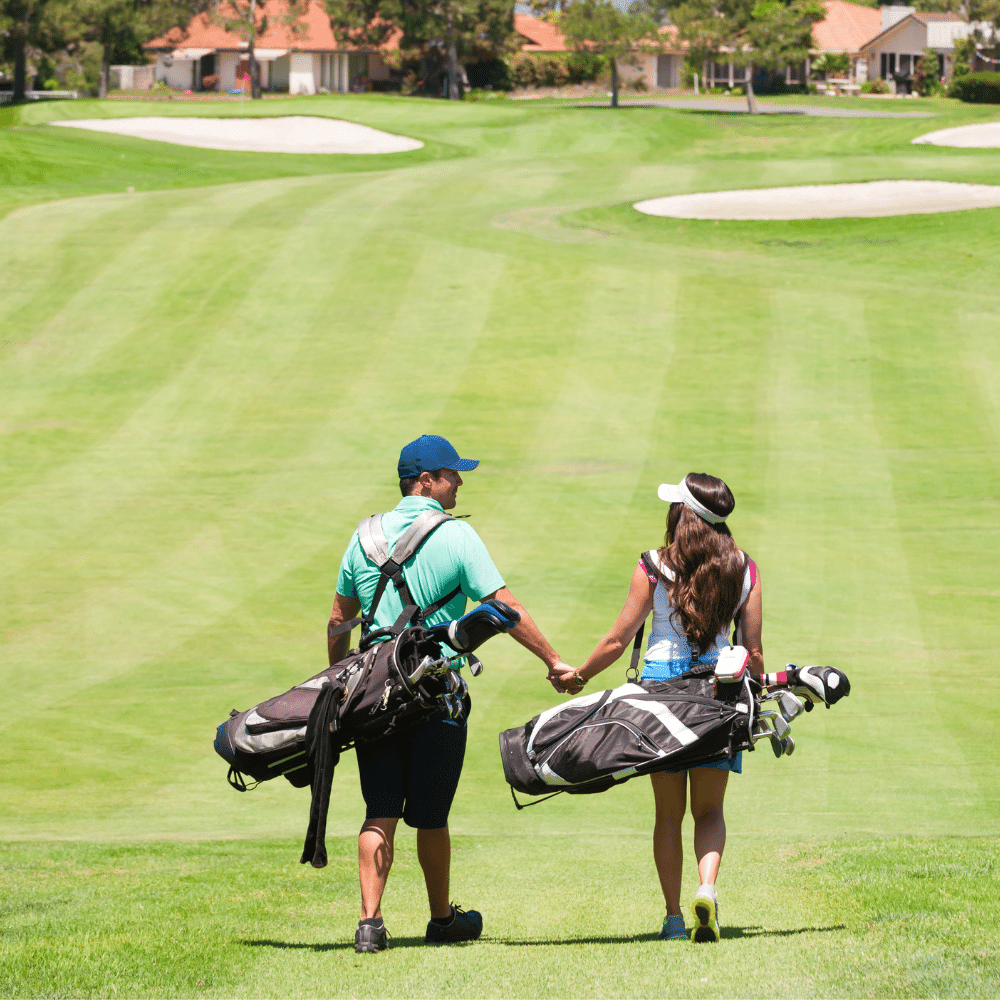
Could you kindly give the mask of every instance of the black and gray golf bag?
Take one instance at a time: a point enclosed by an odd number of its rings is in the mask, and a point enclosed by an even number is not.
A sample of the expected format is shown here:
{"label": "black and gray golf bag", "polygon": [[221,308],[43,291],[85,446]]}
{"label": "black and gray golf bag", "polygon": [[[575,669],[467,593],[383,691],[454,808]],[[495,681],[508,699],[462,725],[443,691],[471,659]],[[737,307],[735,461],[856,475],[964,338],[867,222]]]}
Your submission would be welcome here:
{"label": "black and gray golf bag", "polygon": [[846,675],[834,667],[785,667],[778,687],[763,687],[744,669],[739,677],[718,677],[714,664],[696,664],[688,671],[668,681],[629,683],[610,690],[574,698],[538,715],[524,726],[502,732],[499,738],[503,770],[518,809],[523,808],[514,791],[530,795],[599,793],[639,775],[666,770],[682,770],[719,761],[743,750],[753,750],[758,741],[767,737],[777,757],[794,752],[789,723],[819,699],[830,705],[851,691]]}
{"label": "black and gray golf bag", "polygon": [[[238,792],[250,789],[246,777],[258,783],[283,775],[294,787],[310,786],[312,797],[308,832],[301,861],[320,868],[326,864],[324,837],[333,773],[342,752],[355,745],[385,738],[441,713],[455,719],[468,713],[467,685],[455,668],[462,657],[467,658],[475,676],[483,669],[473,651],[489,638],[517,626],[520,615],[501,601],[487,600],[460,619],[428,627],[419,624],[425,616],[455,596],[454,592],[423,611],[411,602],[401,566],[437,526],[452,518],[439,511],[430,519],[423,515],[394,548],[393,558],[405,542],[404,558],[379,561],[382,577],[367,617],[344,623],[330,632],[332,638],[362,624],[360,645],[344,659],[280,695],[242,712],[235,711],[217,729],[214,748],[230,766],[228,781]],[[372,631],[373,613],[389,579],[397,585],[406,607],[393,626]]]}

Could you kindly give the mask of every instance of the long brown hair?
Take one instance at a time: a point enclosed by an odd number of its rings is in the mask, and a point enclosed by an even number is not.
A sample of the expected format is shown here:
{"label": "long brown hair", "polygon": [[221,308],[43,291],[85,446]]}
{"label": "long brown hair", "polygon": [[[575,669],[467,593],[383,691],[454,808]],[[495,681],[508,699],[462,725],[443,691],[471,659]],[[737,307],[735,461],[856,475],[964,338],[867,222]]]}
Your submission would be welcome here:
{"label": "long brown hair", "polygon": [[[691,649],[702,655],[713,645],[717,637],[733,619],[741,594],[745,570],[744,558],[725,523],[710,524],[681,502],[673,502],[669,508],[664,547],[659,550],[660,560],[674,572],[674,580],[664,580],[673,608],[671,616],[677,615]],[[684,482],[696,500],[716,514],[727,516],[735,508],[735,500],[727,485],[720,479],[706,474],[689,473]]]}

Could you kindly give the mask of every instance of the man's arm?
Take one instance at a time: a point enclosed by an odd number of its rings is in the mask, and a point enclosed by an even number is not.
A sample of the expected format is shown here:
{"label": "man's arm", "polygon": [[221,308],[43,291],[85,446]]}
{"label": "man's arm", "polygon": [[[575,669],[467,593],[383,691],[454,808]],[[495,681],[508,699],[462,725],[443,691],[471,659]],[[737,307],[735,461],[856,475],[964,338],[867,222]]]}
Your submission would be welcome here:
{"label": "man's arm", "polygon": [[563,689],[559,682],[564,678],[569,678],[573,673],[573,669],[562,662],[560,657],[544,637],[524,607],[511,593],[505,585],[491,594],[484,596],[483,601],[494,598],[510,606],[520,615],[520,623],[509,633],[514,639],[544,662],[548,668],[547,678],[560,693]]}
{"label": "man's arm", "polygon": [[334,665],[344,658],[350,649],[350,643],[351,631],[346,631],[334,639],[329,637],[329,631],[344,622],[350,621],[357,616],[361,609],[360,601],[355,597],[346,597],[337,592],[328,625],[328,649],[329,665]]}

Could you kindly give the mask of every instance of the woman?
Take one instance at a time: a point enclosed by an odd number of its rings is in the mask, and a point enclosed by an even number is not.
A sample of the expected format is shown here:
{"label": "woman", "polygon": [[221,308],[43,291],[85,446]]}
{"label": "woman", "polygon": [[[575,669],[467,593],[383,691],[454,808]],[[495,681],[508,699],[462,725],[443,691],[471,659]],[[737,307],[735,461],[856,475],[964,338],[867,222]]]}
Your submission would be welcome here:
{"label": "woman", "polygon": [[[663,681],[685,672],[695,662],[712,663],[729,643],[728,634],[735,617],[738,621],[736,639],[749,651],[751,672],[757,676],[764,670],[761,640],[761,586],[754,562],[738,548],[725,522],[736,503],[724,481],[705,474],[690,473],[680,485],[660,485],[657,496],[670,504],[664,547],[639,560],[623,610],[614,625],[566,687],[573,694],[579,693],[586,681],[620,658],[651,611],[654,615],[641,679]],[[687,937],[680,905],[683,854],[680,835],[688,784],[694,827],[694,844],[701,883],[692,904],[696,919],[691,941],[719,941],[718,903],[715,886],[726,837],[723,805],[729,774],[741,772],[741,753],[735,757],[681,772],[665,771],[651,775],[656,813],[652,850],[667,910],[659,938],[669,940]]]}

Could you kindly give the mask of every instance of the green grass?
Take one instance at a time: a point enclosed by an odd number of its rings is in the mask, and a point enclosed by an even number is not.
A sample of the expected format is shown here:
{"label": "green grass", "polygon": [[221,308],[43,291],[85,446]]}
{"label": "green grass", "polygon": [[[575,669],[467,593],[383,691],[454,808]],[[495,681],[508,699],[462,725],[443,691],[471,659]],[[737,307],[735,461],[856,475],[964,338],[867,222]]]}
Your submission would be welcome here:
{"label": "green grass", "polygon": [[[233,114],[233,104],[56,103],[0,111],[0,527],[2,727],[0,994],[11,996],[997,996],[1000,990],[996,855],[1000,840],[996,729],[1000,395],[997,210],[885,219],[760,223],[700,223],[638,216],[632,200],[686,191],[899,177],[993,182],[1000,152],[911,146],[916,134],[992,116],[941,100],[929,121],[709,115],[660,109],[590,110],[509,101],[465,106],[393,98],[326,98],[236,106],[241,113],[334,115],[423,139],[421,152],[374,158],[232,154],[44,127],[53,115]],[[396,948],[363,964],[348,947],[357,917],[353,838],[364,812],[350,755],[336,775],[328,870],[298,867],[307,797],[277,784],[236,796],[209,744],[219,721],[318,669],[339,557],[358,519],[395,503],[394,460],[402,443],[423,432],[442,433],[482,462],[459,496],[508,581],[567,661],[580,661],[617,613],[636,554],[663,536],[655,485],[693,469],[724,475],[738,496],[732,529],[763,570],[767,662],[833,662],[852,677],[850,700],[797,722],[794,758],[753,754],[727,798],[730,839],[720,884],[726,940],[720,949],[666,949],[651,939],[662,913],[649,852],[651,801],[647,782],[516,813],[502,779],[495,735],[553,703],[541,665],[508,639],[483,649],[487,672],[474,682],[470,751],[454,811],[456,899],[486,914],[484,941],[447,951],[416,948],[427,915],[411,836],[403,836],[385,907]]]}

